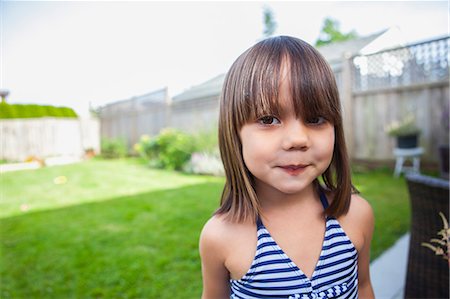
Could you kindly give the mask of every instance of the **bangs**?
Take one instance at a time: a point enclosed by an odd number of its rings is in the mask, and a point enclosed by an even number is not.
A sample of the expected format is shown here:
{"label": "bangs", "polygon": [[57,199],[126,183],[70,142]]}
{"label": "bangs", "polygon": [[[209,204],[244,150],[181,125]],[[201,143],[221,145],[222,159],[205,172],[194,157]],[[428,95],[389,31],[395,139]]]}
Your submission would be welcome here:
{"label": "bangs", "polygon": [[[306,120],[320,116],[335,125],[339,124],[341,119],[339,97],[333,73],[323,57],[313,48],[305,46],[301,40],[294,41],[290,39],[283,41],[283,37],[277,37],[261,42],[258,47],[252,48],[241,56],[236,63],[241,65],[232,68],[232,73],[228,76],[235,77],[236,91],[241,91],[233,97],[235,106],[233,110],[237,113],[236,125],[240,128],[246,123],[267,115],[279,116],[281,109],[278,96],[281,79],[289,80],[293,105],[297,117]],[[287,68],[287,78],[281,78],[283,68]]]}

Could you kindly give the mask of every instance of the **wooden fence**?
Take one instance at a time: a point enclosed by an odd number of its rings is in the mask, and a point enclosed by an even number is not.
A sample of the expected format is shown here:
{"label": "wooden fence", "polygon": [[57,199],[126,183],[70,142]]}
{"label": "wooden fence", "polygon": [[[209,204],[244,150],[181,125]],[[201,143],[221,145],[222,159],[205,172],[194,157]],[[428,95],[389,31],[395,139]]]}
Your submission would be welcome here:
{"label": "wooden fence", "polygon": [[101,134],[102,138],[113,139],[121,139],[125,140],[130,151],[142,135],[156,135],[162,128],[170,126],[170,100],[166,88],[143,95],[126,100],[120,101],[107,105],[101,109],[100,113],[101,127]]}
{"label": "wooden fence", "polygon": [[393,158],[392,152],[395,146],[395,139],[388,136],[385,130],[386,126],[395,121],[399,121],[408,115],[414,115],[417,125],[421,128],[420,145],[425,151],[423,159],[432,162],[436,162],[438,155],[438,146],[449,143],[449,125],[448,121],[449,113],[449,63],[448,59],[449,37],[443,38],[376,53],[370,55],[350,57],[344,61],[340,76],[342,80],[341,98],[343,103],[346,134],[349,148],[352,159],[365,160],[389,160]]}
{"label": "wooden fence", "polygon": [[108,105],[102,108],[100,113],[101,125],[101,138],[116,139],[116,138],[125,140],[131,152],[134,144],[137,143],[143,134],[152,136],[158,134],[162,128],[170,127],[192,133],[213,128],[217,126],[218,113],[219,91],[214,95],[204,98],[203,97],[180,101],[173,101],[168,95],[166,88],[157,91],[127,100],[116,102]]}
{"label": "wooden fence", "polygon": [[92,148],[97,154],[100,149],[100,125],[98,119],[88,118],[37,118],[33,119],[10,119],[0,120],[1,147],[0,154],[0,158],[10,161],[23,161],[28,158],[33,157],[41,159],[60,156],[82,157],[86,149]]}
{"label": "wooden fence", "polygon": [[414,114],[416,122],[422,131],[419,140],[420,146],[424,148],[425,152],[423,159],[429,161],[437,161],[439,145],[448,143],[448,130],[443,123],[443,118],[449,115],[442,112],[448,111],[449,86],[447,82],[437,82],[422,85],[402,87],[383,91],[355,93],[352,99],[353,110],[352,131],[353,137],[352,150],[354,159],[364,159],[383,160],[392,158],[392,152],[395,145],[395,139],[386,135],[385,129],[386,125],[409,114]]}
{"label": "wooden fence", "polygon": [[[416,122],[422,129],[420,144],[425,150],[424,159],[433,162],[437,161],[437,148],[442,143],[448,142],[449,76],[448,50],[449,37],[438,39],[404,47],[367,55],[351,56],[343,54],[342,63],[332,63],[339,88],[343,108],[344,124],[351,159],[378,161],[392,160],[395,141],[385,133],[385,126],[395,120],[400,120],[406,115],[412,113],[416,116]],[[101,117],[102,137],[115,138],[119,137],[126,138],[130,149],[139,139],[141,134],[155,135],[164,127],[173,127],[190,132],[210,129],[217,126],[220,88],[216,84],[208,96],[188,97],[178,96],[173,100],[168,97],[166,88],[163,96],[160,91],[151,94],[106,106],[102,110]],[[210,85],[206,84],[203,89]]]}

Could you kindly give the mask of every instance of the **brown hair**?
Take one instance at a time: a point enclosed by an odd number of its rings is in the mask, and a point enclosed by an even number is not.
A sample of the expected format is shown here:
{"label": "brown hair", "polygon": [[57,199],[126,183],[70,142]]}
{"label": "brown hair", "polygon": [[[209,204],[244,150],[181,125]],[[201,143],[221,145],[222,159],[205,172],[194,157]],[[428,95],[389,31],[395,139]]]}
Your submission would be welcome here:
{"label": "brown hair", "polygon": [[[221,205],[215,214],[226,214],[227,218],[233,221],[256,220],[260,212],[260,206],[254,187],[253,176],[246,167],[243,159],[240,132],[243,125],[251,119],[255,119],[261,115],[278,115],[278,108],[277,99],[281,67],[284,62],[288,63],[290,67],[291,92],[294,104],[295,113],[303,119],[308,119],[318,116],[322,116],[335,126],[335,144],[331,163],[322,176],[324,187],[333,192],[334,199],[325,212],[329,216],[337,217],[348,212],[350,201],[350,197],[353,190],[351,179],[349,162],[345,143],[339,97],[334,75],[330,67],[320,53],[307,43],[299,39],[286,36],[279,36],[266,39],[259,42],[239,56],[230,69],[226,76],[220,100],[219,129],[219,147],[225,171],[226,181],[221,199]],[[317,178],[314,182],[319,185]]]}

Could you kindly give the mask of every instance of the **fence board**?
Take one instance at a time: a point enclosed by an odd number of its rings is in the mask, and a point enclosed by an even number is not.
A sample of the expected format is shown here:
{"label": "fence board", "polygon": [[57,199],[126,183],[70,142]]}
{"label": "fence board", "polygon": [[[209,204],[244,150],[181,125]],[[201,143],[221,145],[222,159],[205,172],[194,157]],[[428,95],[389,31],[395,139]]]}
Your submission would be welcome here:
{"label": "fence board", "polygon": [[0,158],[12,161],[22,161],[32,156],[39,158],[45,158],[57,156],[70,156],[79,157],[83,156],[85,149],[92,148],[98,153],[100,149],[99,140],[99,122],[97,119],[51,118],[37,118],[35,119],[10,119],[0,120],[1,146],[1,153]]}
{"label": "fence board", "polygon": [[420,145],[425,149],[424,159],[428,161],[437,161],[437,154],[439,145],[448,142],[448,133],[443,124],[449,108],[448,101],[449,87],[448,82],[441,82],[441,85],[431,84],[429,86],[423,85],[421,89],[413,89],[406,87],[393,90],[387,90],[377,93],[371,93],[355,95],[353,100],[355,127],[355,139],[354,158],[358,159],[381,160],[392,159],[392,151],[395,146],[395,142],[394,138],[388,136],[385,130],[385,126],[390,123],[401,118],[410,113],[415,115],[417,123],[422,130],[420,138]]}

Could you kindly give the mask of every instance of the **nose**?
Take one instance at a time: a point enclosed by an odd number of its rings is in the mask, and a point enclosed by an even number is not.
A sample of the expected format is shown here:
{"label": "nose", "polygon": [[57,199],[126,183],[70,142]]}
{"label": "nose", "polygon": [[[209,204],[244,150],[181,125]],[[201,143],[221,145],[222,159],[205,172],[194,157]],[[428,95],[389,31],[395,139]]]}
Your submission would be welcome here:
{"label": "nose", "polygon": [[297,119],[293,119],[284,123],[284,128],[282,144],[282,148],[287,151],[294,150],[300,150],[304,151],[308,149],[310,145],[310,140],[307,127],[301,120]]}

